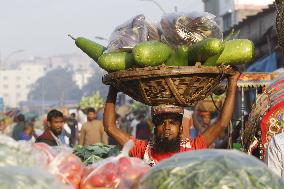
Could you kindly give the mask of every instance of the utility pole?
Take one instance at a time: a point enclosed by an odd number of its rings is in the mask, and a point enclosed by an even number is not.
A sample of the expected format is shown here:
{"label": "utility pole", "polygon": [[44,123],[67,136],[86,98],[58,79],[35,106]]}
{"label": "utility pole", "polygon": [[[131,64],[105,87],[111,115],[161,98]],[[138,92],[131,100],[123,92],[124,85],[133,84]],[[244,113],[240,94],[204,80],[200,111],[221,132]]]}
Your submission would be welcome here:
{"label": "utility pole", "polygon": [[161,10],[163,14],[167,14],[166,13],[165,9],[156,1],[154,0],[139,0],[142,1],[147,1],[152,2]]}

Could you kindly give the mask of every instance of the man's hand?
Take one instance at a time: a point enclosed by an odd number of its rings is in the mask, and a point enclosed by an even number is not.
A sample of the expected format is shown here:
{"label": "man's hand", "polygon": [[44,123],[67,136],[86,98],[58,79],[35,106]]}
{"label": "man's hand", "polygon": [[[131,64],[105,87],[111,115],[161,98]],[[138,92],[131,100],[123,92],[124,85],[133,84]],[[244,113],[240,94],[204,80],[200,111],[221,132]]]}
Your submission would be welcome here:
{"label": "man's hand", "polygon": [[238,69],[237,67],[233,67],[233,68],[235,71],[236,72],[232,75],[228,76],[228,81],[237,81],[239,78],[241,74],[241,73]]}
{"label": "man's hand", "polygon": [[109,88],[109,94],[116,95],[119,91],[114,87],[110,85]]}

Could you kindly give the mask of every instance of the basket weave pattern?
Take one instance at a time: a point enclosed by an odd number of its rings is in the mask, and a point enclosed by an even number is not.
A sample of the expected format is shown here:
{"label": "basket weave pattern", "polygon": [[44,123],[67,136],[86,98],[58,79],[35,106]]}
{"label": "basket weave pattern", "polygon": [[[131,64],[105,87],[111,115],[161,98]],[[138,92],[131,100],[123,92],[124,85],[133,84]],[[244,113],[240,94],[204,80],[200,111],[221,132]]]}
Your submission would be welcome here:
{"label": "basket weave pattern", "polygon": [[139,68],[130,70],[115,72],[107,74],[103,79],[103,82],[108,85],[112,85],[132,98],[145,104],[153,106],[163,104],[169,104],[181,106],[188,106],[193,105],[197,102],[206,98],[223,79],[228,75],[234,72],[230,67],[221,66],[221,67],[191,66],[180,67],[176,66],[167,67],[165,66],[161,66],[157,67]]}

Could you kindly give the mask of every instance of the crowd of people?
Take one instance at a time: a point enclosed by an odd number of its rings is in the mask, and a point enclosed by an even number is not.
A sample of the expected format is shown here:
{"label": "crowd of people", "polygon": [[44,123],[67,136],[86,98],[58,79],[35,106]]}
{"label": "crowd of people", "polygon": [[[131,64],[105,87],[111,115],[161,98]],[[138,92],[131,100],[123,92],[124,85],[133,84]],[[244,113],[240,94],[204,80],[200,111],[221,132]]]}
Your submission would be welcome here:
{"label": "crowd of people", "polygon": [[[177,153],[200,149],[215,148],[227,148],[228,142],[226,135],[221,136],[227,129],[232,117],[239,73],[228,78],[228,87],[225,100],[221,112],[216,117],[212,117],[212,113],[198,110],[190,111],[184,108],[172,105],[163,105],[151,107],[151,118],[147,118],[145,111],[129,112],[123,116],[116,113],[116,99],[118,91],[113,87],[110,86],[102,118],[96,115],[100,114],[93,108],[88,108],[84,111],[86,115],[86,121],[82,123],[74,112],[70,114],[58,109],[54,109],[50,110],[42,124],[42,133],[36,132],[34,127],[36,119],[26,119],[24,114],[18,114],[8,126],[4,116],[0,117],[0,130],[1,134],[9,135],[16,141],[23,140],[33,142],[42,142],[52,146],[67,145],[71,147],[75,145],[80,145],[84,146],[99,143],[118,145],[122,146],[131,139],[134,143],[134,147],[129,152],[130,156],[141,158],[146,162],[152,166],[158,163],[162,160],[168,158]],[[283,159],[283,147],[284,143],[283,134],[272,139],[268,147],[266,161],[267,165],[280,175],[284,176]],[[237,125],[231,137],[235,139],[239,137],[240,125]]]}

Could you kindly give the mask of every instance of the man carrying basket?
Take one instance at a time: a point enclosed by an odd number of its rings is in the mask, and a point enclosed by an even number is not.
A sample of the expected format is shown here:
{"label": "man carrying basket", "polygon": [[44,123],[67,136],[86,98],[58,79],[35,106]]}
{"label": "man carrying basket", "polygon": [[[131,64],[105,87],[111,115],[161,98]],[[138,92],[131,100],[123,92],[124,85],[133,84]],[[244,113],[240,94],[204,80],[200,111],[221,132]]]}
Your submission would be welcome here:
{"label": "man carrying basket", "polygon": [[120,145],[124,145],[129,140],[134,140],[134,147],[130,152],[130,156],[137,157],[142,159],[151,165],[154,165],[163,159],[168,158],[177,153],[193,150],[201,149],[205,149],[212,144],[229,124],[232,116],[237,86],[237,80],[241,73],[237,72],[235,74],[228,77],[228,87],[225,101],[220,115],[216,121],[202,133],[194,139],[184,138],[181,137],[182,129],[182,121],[184,109],[181,107],[170,105],[163,105],[155,107],[152,107],[152,119],[155,126],[154,131],[154,138],[150,141],[145,141],[136,139],[132,136],[120,129],[116,127],[116,120],[115,105],[117,93],[118,92],[114,87],[110,86],[108,95],[104,111],[104,119],[103,117],[104,128],[108,135],[114,138]]}

